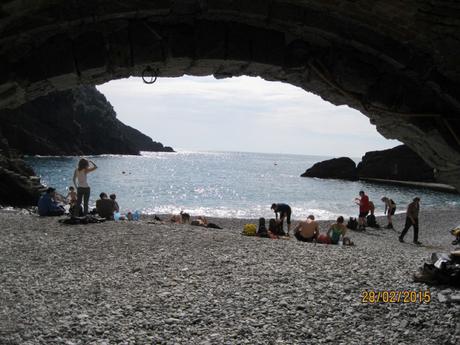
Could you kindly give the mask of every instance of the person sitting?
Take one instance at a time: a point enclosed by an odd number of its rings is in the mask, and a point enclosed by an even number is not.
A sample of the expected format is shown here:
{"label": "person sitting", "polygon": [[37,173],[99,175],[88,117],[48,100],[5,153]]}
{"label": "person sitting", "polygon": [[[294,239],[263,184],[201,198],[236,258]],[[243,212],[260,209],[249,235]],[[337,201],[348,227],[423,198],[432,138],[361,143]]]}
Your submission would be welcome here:
{"label": "person sitting", "polygon": [[116,212],[120,212],[120,210],[118,202],[116,200],[116,194],[112,194],[108,197],[112,200],[113,200],[114,204],[114,211]]}
{"label": "person sitting", "polygon": [[74,187],[73,186],[69,186],[68,189],[69,191],[65,199],[69,203],[71,207],[75,205],[77,202],[77,192],[76,192]]}
{"label": "person sitting", "polygon": [[198,216],[196,219],[190,222],[190,225],[196,226],[200,226],[208,228],[221,229],[222,229],[221,227],[216,224],[212,223],[209,223],[206,217],[204,216]]}
{"label": "person sitting", "polygon": [[40,216],[59,216],[63,215],[65,211],[63,207],[59,205],[54,199],[55,195],[55,188],[49,187],[44,195],[41,196],[38,202],[38,212]]}
{"label": "person sitting", "polygon": [[170,219],[171,222],[174,223],[178,224],[182,224],[182,216],[180,214],[174,215],[176,214],[173,214]]}
{"label": "person sitting", "polygon": [[318,224],[315,220],[315,218],[313,215],[309,215],[306,220],[307,221],[301,221],[294,229],[294,235],[297,239],[297,240],[305,242],[311,242],[314,240],[316,241],[319,234],[319,228]]}
{"label": "person sitting", "polygon": [[114,220],[115,205],[113,200],[108,198],[106,192],[105,194],[104,192],[100,194],[100,199],[96,201],[96,211],[99,216],[108,220]]}
{"label": "person sitting", "polygon": [[268,228],[269,233],[270,233],[275,236],[285,236],[286,234],[283,229],[282,227],[282,223],[279,222],[275,219],[271,218],[269,221],[269,230]]}
{"label": "person sitting", "polygon": [[269,237],[268,231],[265,224],[265,218],[261,217],[260,219],[259,217],[259,226],[257,232],[257,236],[262,237]]}
{"label": "person sitting", "polygon": [[344,218],[340,215],[337,219],[336,223],[332,224],[329,229],[326,236],[330,237],[332,245],[333,244],[338,244],[341,238],[344,243],[345,241],[345,235],[347,231],[347,229],[345,225],[344,224]]}

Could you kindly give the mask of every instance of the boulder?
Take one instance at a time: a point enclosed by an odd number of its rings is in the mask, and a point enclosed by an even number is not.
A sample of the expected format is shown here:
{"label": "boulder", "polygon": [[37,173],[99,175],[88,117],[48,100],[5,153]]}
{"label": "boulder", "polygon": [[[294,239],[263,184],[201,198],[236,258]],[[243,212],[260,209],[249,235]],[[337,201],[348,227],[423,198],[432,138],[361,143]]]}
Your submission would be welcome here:
{"label": "boulder", "polygon": [[404,145],[400,145],[391,149],[385,150],[368,152],[363,156],[362,161],[358,164],[357,171],[358,177],[363,179],[372,178],[390,180],[412,181],[421,182],[435,182],[435,178],[433,168],[426,164],[425,161],[408,147]]}
{"label": "boulder", "polygon": [[320,162],[315,164],[310,168],[306,170],[307,171],[300,176],[303,177],[307,177],[328,178],[343,179],[354,180],[357,178],[356,167],[356,163],[351,159],[347,157],[340,157]]}
{"label": "boulder", "polygon": [[41,185],[40,180],[35,174],[33,170],[21,159],[8,157],[4,155],[0,155],[0,205],[5,205],[23,207],[37,205],[38,200],[45,187]]}

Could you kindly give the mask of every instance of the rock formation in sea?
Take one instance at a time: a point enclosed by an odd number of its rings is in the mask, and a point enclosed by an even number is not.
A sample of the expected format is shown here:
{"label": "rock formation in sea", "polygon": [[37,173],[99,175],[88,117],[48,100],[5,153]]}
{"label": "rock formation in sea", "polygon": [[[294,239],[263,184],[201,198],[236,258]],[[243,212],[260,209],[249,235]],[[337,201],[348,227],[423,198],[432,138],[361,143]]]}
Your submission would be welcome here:
{"label": "rock formation in sea", "polygon": [[362,160],[357,167],[357,173],[360,178],[371,178],[391,180],[411,181],[422,182],[435,182],[434,170],[424,160],[408,147],[404,145],[400,145],[391,149],[367,152],[362,158]]}
{"label": "rock formation in sea", "polygon": [[56,93],[39,98],[13,110],[0,110],[0,127],[11,148],[15,149],[24,154],[33,155],[129,154],[139,154],[139,151],[150,151],[173,152],[172,147],[166,147],[131,127],[125,125],[116,118],[116,113],[103,94],[94,87],[90,86],[82,86],[75,89]]}
{"label": "rock formation in sea", "polygon": [[349,158],[345,157],[318,162],[300,176],[305,177],[332,178],[349,179],[365,179],[369,178],[378,179],[407,181],[424,182],[435,182],[434,170],[421,158],[413,151],[405,145],[401,145],[391,149],[367,152],[362,158],[362,161],[356,166],[354,162]]}
{"label": "rock formation in sea", "polygon": [[341,179],[356,180],[357,176],[356,163],[351,159],[347,157],[340,157],[316,163],[310,168],[306,170],[307,171],[300,176],[305,177],[309,177],[328,178]]}

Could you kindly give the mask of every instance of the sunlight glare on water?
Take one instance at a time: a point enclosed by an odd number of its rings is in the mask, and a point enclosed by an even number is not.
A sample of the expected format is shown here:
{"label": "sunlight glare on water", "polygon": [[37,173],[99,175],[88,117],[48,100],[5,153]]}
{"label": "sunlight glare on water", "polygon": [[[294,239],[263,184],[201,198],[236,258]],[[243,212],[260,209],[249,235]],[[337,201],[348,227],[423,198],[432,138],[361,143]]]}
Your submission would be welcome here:
{"label": "sunlight glare on water", "polygon": [[[377,215],[383,214],[383,205],[380,201],[381,195],[387,195],[398,203],[398,212],[405,211],[406,206],[414,196],[420,196],[422,200],[422,207],[459,207],[460,197],[456,195],[414,188],[379,185],[356,181],[328,180],[309,178],[301,178],[300,174],[317,162],[330,158],[316,156],[229,152],[195,152],[186,151],[177,153],[159,153],[145,152],[140,156],[129,156],[107,155],[91,157],[99,167],[88,177],[91,188],[91,198],[90,203],[94,204],[101,192],[115,193],[123,212],[138,210],[150,214],[178,213],[183,210],[193,215],[203,215],[217,217],[254,218],[263,217],[269,218],[274,215],[269,206],[274,202],[289,203],[293,211],[293,218],[298,219],[314,214],[318,219],[335,219],[338,215],[357,216],[357,207],[353,201],[360,190],[365,190],[375,204]],[[72,185],[72,176],[79,157],[28,157],[26,161],[32,165],[44,184],[57,188],[60,193],[66,195],[68,186]]]}

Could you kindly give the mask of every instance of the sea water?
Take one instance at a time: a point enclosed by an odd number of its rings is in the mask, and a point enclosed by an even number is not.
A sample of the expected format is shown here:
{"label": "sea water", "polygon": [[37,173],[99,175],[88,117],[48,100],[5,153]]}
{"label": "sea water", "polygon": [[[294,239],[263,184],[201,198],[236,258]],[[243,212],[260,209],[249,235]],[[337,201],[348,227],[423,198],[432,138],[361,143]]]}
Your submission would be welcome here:
{"label": "sea water", "polygon": [[[99,168],[88,176],[91,192],[90,204],[94,204],[102,191],[108,194],[115,193],[122,213],[138,210],[143,213],[153,214],[178,213],[182,210],[193,215],[244,218],[273,217],[273,212],[269,209],[272,203],[288,203],[293,209],[293,218],[300,219],[312,214],[319,219],[335,219],[338,215],[349,216],[357,216],[358,208],[354,201],[360,190],[364,190],[375,204],[377,216],[383,214],[383,203],[379,200],[383,194],[393,199],[398,205],[397,211],[404,212],[408,203],[416,196],[421,197],[421,208],[460,208],[460,196],[451,194],[423,189],[397,186],[382,185],[358,181],[348,181],[329,179],[303,178],[299,175],[315,163],[332,157],[297,155],[230,152],[189,152],[183,151],[175,153],[158,153],[144,152],[139,156],[106,155],[89,157]],[[26,157],[27,161],[41,178],[43,184],[55,187],[61,194],[66,195],[68,186],[72,186],[72,179],[79,157]]]}

